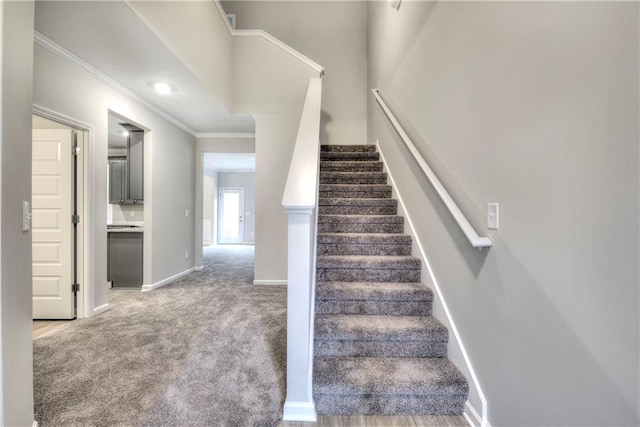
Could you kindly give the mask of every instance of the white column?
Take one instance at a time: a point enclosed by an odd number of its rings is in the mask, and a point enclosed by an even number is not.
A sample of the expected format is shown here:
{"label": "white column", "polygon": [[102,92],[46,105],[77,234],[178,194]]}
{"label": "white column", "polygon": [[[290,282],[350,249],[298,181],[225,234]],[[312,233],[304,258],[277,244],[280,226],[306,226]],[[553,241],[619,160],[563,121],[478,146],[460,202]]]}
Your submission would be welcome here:
{"label": "white column", "polygon": [[313,332],[315,273],[315,209],[307,209],[286,208],[288,215],[288,268],[287,341],[287,392],[283,415],[283,420],[302,421],[316,421],[316,415],[312,392]]}

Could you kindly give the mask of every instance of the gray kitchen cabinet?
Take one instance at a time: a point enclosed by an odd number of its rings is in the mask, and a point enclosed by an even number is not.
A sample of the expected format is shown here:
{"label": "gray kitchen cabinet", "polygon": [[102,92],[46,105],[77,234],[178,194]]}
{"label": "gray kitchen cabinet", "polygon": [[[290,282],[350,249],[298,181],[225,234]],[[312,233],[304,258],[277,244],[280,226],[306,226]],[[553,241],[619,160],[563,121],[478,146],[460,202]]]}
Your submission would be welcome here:
{"label": "gray kitchen cabinet", "polygon": [[128,188],[129,186],[128,200],[132,200],[134,204],[143,202],[144,198],[143,186],[144,168],[143,151],[144,139],[144,132],[140,131],[130,131],[128,146]]}
{"label": "gray kitchen cabinet", "polygon": [[127,199],[127,192],[128,182],[127,173],[128,166],[126,158],[109,158],[109,204],[123,204]]}
{"label": "gray kitchen cabinet", "polygon": [[129,131],[127,145],[127,153],[126,157],[109,157],[109,204],[143,204],[144,200],[144,152],[143,148],[144,142],[144,131]]}
{"label": "gray kitchen cabinet", "polygon": [[112,287],[123,288],[141,288],[143,281],[143,232],[108,232],[108,251],[107,258],[108,270],[107,280],[112,282]]}

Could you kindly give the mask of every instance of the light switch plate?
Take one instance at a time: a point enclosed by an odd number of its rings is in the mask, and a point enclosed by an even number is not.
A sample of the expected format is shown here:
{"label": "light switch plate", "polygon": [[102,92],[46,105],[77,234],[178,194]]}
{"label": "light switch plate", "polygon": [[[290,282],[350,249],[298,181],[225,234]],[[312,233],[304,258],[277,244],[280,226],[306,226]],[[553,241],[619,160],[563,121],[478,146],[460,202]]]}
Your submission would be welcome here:
{"label": "light switch plate", "polygon": [[187,209],[185,209],[185,218],[188,218],[189,216],[189,210]]}
{"label": "light switch plate", "polygon": [[23,214],[22,231],[25,232],[29,231],[31,227],[31,220],[32,218],[30,204],[28,201],[23,201],[22,204],[23,210]]}
{"label": "light switch plate", "polygon": [[488,203],[487,208],[487,215],[488,229],[492,229],[495,230],[499,229],[499,203],[494,202],[492,203]]}

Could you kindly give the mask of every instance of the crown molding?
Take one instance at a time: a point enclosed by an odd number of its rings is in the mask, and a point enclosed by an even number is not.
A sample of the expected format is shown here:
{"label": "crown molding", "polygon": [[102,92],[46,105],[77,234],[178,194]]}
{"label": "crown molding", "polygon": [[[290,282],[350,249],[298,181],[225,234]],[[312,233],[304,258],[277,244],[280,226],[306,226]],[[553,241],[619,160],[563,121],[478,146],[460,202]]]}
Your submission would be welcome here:
{"label": "crown molding", "polygon": [[255,133],[197,133],[196,138],[217,138],[238,139],[255,139]]}
{"label": "crown molding", "polygon": [[88,73],[102,83],[144,107],[193,136],[197,136],[197,132],[153,104],[151,102],[125,87],[118,82],[81,59],[72,53],[40,33],[35,30],[34,39],[34,43],[39,46],[69,63]]}

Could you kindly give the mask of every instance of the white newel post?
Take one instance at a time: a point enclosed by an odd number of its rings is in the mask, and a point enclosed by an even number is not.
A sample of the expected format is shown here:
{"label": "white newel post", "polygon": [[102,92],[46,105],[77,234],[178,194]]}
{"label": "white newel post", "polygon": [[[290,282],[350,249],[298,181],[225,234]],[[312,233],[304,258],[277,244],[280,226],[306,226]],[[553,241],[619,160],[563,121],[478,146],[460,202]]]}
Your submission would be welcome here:
{"label": "white newel post", "polygon": [[316,421],[316,415],[312,392],[313,335],[312,336],[315,271],[315,208],[294,208],[285,206],[288,216],[288,259],[287,350],[287,391],[283,414],[283,420],[308,421]]}

